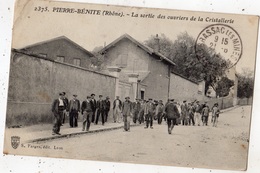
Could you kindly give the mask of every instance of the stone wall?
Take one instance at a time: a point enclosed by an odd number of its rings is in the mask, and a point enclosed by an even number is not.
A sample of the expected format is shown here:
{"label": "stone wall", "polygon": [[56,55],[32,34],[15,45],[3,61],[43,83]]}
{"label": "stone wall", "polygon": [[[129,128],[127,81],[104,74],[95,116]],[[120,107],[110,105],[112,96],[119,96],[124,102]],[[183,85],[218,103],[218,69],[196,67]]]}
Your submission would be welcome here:
{"label": "stone wall", "polygon": [[68,99],[71,99],[73,94],[78,94],[78,99],[82,102],[90,93],[95,93],[97,100],[99,94],[113,98],[115,97],[115,78],[111,76],[91,71],[83,68],[57,62],[36,57],[29,56],[18,53],[13,53],[11,59],[10,73],[8,97],[7,114],[6,121],[7,125],[23,125],[52,122],[51,104],[54,99],[58,97],[59,92],[66,91]]}
{"label": "stone wall", "polygon": [[[204,90],[203,86],[200,90],[199,85],[200,84],[189,80],[188,80],[181,76],[174,73],[171,73],[170,80],[170,87],[169,98],[173,98],[174,99],[178,102],[183,102],[181,101],[186,100],[189,102],[196,100],[202,100],[205,98],[204,94]],[[200,91],[201,90],[203,91]]]}

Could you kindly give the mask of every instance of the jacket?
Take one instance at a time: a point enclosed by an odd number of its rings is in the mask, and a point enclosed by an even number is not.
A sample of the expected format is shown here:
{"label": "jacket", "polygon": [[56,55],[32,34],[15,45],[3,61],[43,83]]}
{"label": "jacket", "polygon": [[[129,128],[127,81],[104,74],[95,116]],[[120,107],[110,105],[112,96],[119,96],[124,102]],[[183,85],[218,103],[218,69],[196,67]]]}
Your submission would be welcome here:
{"label": "jacket", "polygon": [[119,109],[122,109],[122,101],[120,99],[117,99],[113,101],[113,109],[115,109],[116,105],[116,101],[118,100],[119,102]]}
{"label": "jacket", "polygon": [[69,106],[69,112],[71,112],[73,107],[73,103],[76,102],[76,108],[74,108],[78,113],[80,110],[80,101],[77,99],[74,100],[73,98],[72,100],[70,100],[69,104],[68,108]]}
{"label": "jacket", "polygon": [[97,103],[95,99],[92,99],[90,100],[92,111],[95,112],[97,105]]}
{"label": "jacket", "polygon": [[[59,99],[55,99],[52,104],[52,112],[54,113],[58,113],[59,111],[59,106],[60,102]],[[65,101],[63,102],[64,104],[64,110],[65,110],[67,106]]]}
{"label": "jacket", "polygon": [[177,107],[174,103],[169,103],[165,108],[166,117],[170,119],[177,118],[181,117],[180,116],[180,114]]}
{"label": "jacket", "polygon": [[130,116],[132,111],[132,103],[129,101],[125,101],[123,104],[122,108],[122,112],[123,116]]}
{"label": "jacket", "polygon": [[96,108],[100,110],[98,111],[103,111],[104,109],[104,100],[98,100],[97,103],[97,107]]}
{"label": "jacket", "polygon": [[86,100],[82,102],[82,104],[81,109],[82,115],[84,111],[88,112],[92,112],[92,110],[90,100],[88,103]]}
{"label": "jacket", "polygon": [[103,104],[104,108],[105,111],[109,111],[110,109],[110,101],[108,100],[104,100],[103,102],[104,106]]}

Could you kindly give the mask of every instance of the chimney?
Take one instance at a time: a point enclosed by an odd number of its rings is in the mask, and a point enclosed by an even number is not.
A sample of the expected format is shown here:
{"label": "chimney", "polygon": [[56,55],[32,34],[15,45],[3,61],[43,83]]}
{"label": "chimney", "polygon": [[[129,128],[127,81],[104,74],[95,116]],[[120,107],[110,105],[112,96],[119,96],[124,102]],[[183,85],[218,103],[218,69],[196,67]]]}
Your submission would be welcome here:
{"label": "chimney", "polygon": [[160,46],[159,42],[160,40],[158,36],[158,34],[156,34],[155,41],[155,47],[154,48],[155,52],[159,52],[160,50]]}

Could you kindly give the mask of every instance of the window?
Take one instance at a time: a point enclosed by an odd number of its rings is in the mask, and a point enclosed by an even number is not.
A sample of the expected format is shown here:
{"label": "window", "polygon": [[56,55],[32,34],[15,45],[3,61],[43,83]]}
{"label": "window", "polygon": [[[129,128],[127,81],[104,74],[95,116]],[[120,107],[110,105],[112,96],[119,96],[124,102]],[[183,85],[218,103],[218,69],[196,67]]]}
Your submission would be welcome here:
{"label": "window", "polygon": [[74,65],[79,66],[80,66],[81,60],[77,58],[74,58],[73,63]]}
{"label": "window", "polygon": [[57,56],[57,61],[61,62],[65,62],[65,57],[63,56]]}

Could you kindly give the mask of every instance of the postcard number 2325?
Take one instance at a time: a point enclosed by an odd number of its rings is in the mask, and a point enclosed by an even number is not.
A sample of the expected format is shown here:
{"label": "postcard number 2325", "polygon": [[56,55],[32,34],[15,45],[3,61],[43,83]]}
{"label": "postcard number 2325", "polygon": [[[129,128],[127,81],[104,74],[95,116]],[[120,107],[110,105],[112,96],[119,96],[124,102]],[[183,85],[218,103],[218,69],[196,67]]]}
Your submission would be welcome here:
{"label": "postcard number 2325", "polygon": [[48,12],[48,10],[49,12],[48,7],[44,7],[38,6],[39,7],[35,7],[34,10],[34,11],[43,12]]}

